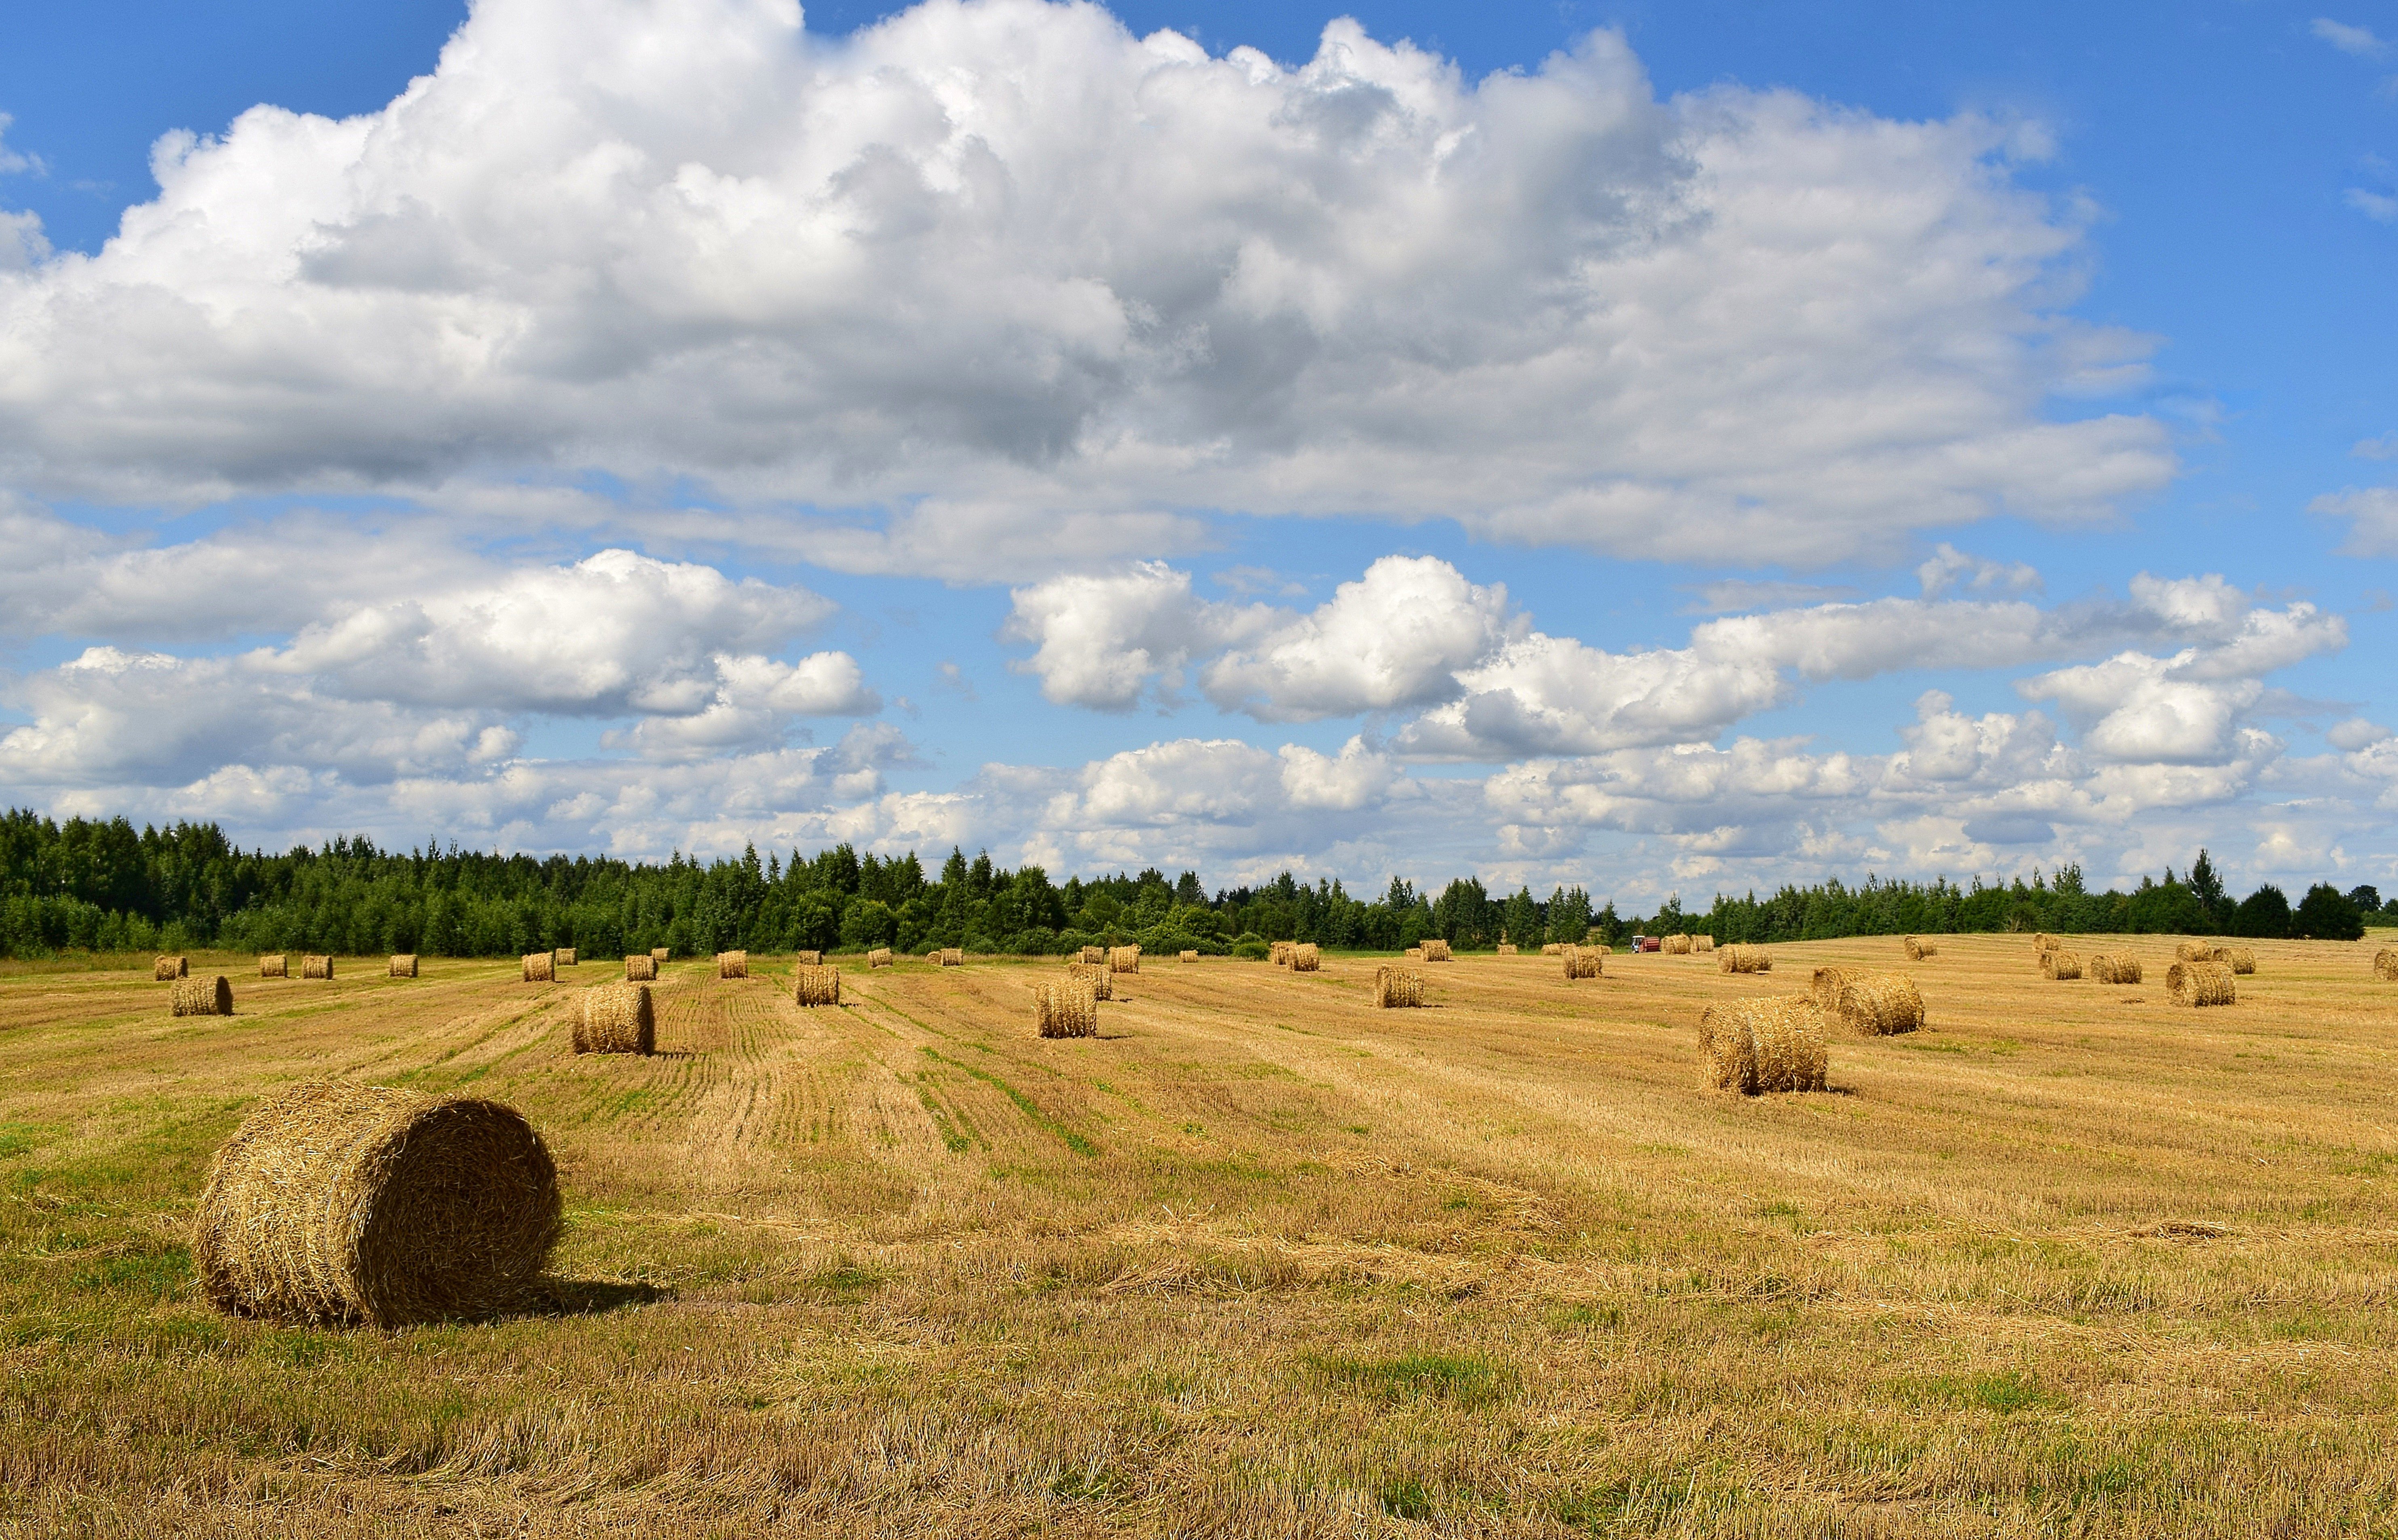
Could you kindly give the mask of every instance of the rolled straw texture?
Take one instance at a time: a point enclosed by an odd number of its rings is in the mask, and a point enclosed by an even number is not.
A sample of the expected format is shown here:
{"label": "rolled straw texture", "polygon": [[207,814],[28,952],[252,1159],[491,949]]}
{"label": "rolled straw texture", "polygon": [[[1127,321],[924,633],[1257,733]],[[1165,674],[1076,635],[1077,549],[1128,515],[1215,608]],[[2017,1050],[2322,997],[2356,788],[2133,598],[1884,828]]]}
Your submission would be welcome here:
{"label": "rolled straw texture", "polygon": [[419,960],[417,955],[395,955],[390,957],[388,968],[388,977],[414,979],[419,976]]}
{"label": "rolled straw texture", "polygon": [[1676,933],[1664,938],[1660,951],[1668,955],[1691,955],[1693,950],[1693,940],[1689,934]]}
{"label": "rolled straw texture", "polygon": [[1697,934],[1692,936],[1692,953],[1697,954],[1705,954],[1713,952],[1717,947],[1712,934]]}
{"label": "rolled straw texture", "polygon": [[1518,952],[1517,946],[1508,943],[1500,943],[1496,948],[1496,956],[1516,956]]}
{"label": "rolled straw texture", "polygon": [[647,954],[631,954],[624,958],[625,977],[626,982],[653,982],[657,976],[657,961]]}
{"label": "rolled straw texture", "polygon": [[520,982],[553,982],[555,978],[554,955],[546,951],[524,955],[520,959]]}
{"label": "rolled straw texture", "polygon": [[1569,980],[1602,977],[1605,948],[1566,946],[1560,949],[1565,976]]}
{"label": "rolled straw texture", "polygon": [[1912,977],[1901,971],[1852,971],[1839,988],[1831,1012],[1846,1029],[1862,1036],[1884,1036],[1914,1032],[1924,1026],[1925,1011],[1920,989]]}
{"label": "rolled straw texture", "polygon": [[2228,963],[2235,975],[2253,975],[2256,971],[2256,961],[2253,950],[2245,947],[2223,947],[2217,949],[2216,960]]}
{"label": "rolled straw texture", "polygon": [[821,950],[802,950],[795,953],[794,959],[795,966],[815,967],[823,966]]}
{"label": "rolled straw texture", "polygon": [[2089,976],[2095,982],[2110,984],[2136,984],[2143,982],[2144,970],[2139,958],[2127,954],[2095,954],[2088,960]]}
{"label": "rolled straw texture", "polygon": [[2166,982],[2169,995],[2175,1004],[2192,1007],[2224,1006],[2236,1003],[2236,987],[2231,969],[2226,964],[2208,961],[2177,961],[2169,968]]}
{"label": "rolled straw texture", "polygon": [[873,948],[867,954],[867,961],[869,971],[876,969],[894,966],[894,957],[890,948]]}
{"label": "rolled straw texture", "polygon": [[2378,978],[2387,981],[2398,982],[2398,949],[2383,948],[2377,951],[2374,960],[2374,972]]}
{"label": "rolled straw texture", "polygon": [[330,956],[303,956],[303,978],[306,980],[331,980],[333,976],[333,958]]}
{"label": "rolled straw texture", "polygon": [[1069,963],[1066,969],[1067,978],[1090,986],[1097,999],[1106,1001],[1112,999],[1112,971],[1103,960],[1097,963]]}
{"label": "rolled straw texture", "polygon": [[259,957],[259,977],[263,978],[285,978],[289,977],[288,957],[284,955],[266,955]]}
{"label": "rolled straw texture", "polygon": [[1826,966],[1814,969],[1810,984],[1810,997],[1820,1010],[1830,1011],[1836,1008],[1840,986],[1852,976],[1862,976],[1866,971],[1842,966]]}
{"label": "rolled straw texture", "polygon": [[653,961],[663,963],[670,959],[670,949],[667,947],[655,947],[651,950],[650,955]]}
{"label": "rolled straw texture", "polygon": [[1099,964],[1107,961],[1107,948],[1101,945],[1085,945],[1081,948],[1080,961],[1090,964]]}
{"label": "rolled straw texture", "polygon": [[1111,947],[1109,953],[1109,969],[1115,973],[1138,973],[1139,970],[1140,951],[1138,945]]}
{"label": "rolled straw texture", "polygon": [[1319,946],[1314,944],[1299,944],[1293,950],[1290,965],[1293,972],[1319,971],[1321,968],[1321,955]]}
{"label": "rolled straw texture", "polygon": [[840,1005],[840,975],[838,968],[822,966],[801,966],[794,969],[794,1003],[803,1007]]}
{"label": "rolled straw texture", "polygon": [[1421,1008],[1423,1002],[1422,977],[1413,971],[1383,965],[1377,967],[1375,978],[1375,1002],[1378,1008]]}
{"label": "rolled straw texture", "polygon": [[1182,962],[1194,962],[1199,960],[1200,955],[1196,949],[1181,949],[1179,954],[1179,960]]}
{"label": "rolled straw texture", "polygon": [[1903,951],[1907,960],[1919,962],[1936,955],[1937,947],[1935,943],[1928,939],[1916,936],[1907,936],[1903,939]]}
{"label": "rolled straw texture", "polygon": [[1421,946],[1407,948],[1404,955],[1407,959],[1414,961],[1423,961],[1423,952]]}
{"label": "rolled straw texture", "polygon": [[1269,963],[1278,967],[1287,965],[1296,944],[1288,941],[1276,941],[1270,944]]}
{"label": "rolled straw texture", "polygon": [[748,975],[748,959],[746,950],[733,950],[717,954],[716,958],[720,979],[746,979]]}
{"label": "rolled straw texture", "polygon": [[963,967],[964,954],[961,948],[942,948],[937,955],[938,965],[945,968]]}
{"label": "rolled straw texture", "polygon": [[1772,958],[1770,951],[1762,946],[1732,943],[1720,948],[1717,952],[1719,971],[1727,973],[1752,973],[1772,971]]}
{"label": "rolled straw texture", "polygon": [[187,957],[181,956],[162,956],[155,958],[154,965],[154,982],[165,982],[187,977],[189,972]]}
{"label": "rolled straw texture", "polygon": [[2080,980],[2082,976],[2081,959],[2078,953],[2058,949],[2041,955],[2041,970],[2043,977],[2054,981]]}
{"label": "rolled straw texture", "polygon": [[1035,986],[1035,1015],[1037,1034],[1044,1038],[1096,1038],[1098,1034],[1097,996],[1086,982],[1071,978],[1049,981]]}
{"label": "rolled straw texture", "polygon": [[560,967],[578,966],[576,949],[573,947],[562,947],[555,950],[555,965]]}
{"label": "rolled straw texture", "polygon": [[1700,1024],[1700,1070],[1703,1088],[1749,1092],[1820,1091],[1825,1088],[1826,1065],[1823,1014],[1808,998],[1801,996],[1772,999],[1718,1002],[1704,1012]]}
{"label": "rolled straw texture", "polygon": [[2034,940],[2036,953],[2041,953],[2056,949],[2059,944],[2056,938],[2044,932],[2035,933]]}
{"label": "rolled straw texture", "polygon": [[322,1324],[362,1322],[376,1327],[487,1314],[517,1301],[539,1277],[561,1226],[561,1204],[551,1154],[521,1114],[498,1104],[335,1080],[288,1091],[255,1111],[219,1152],[199,1202],[192,1243],[193,1265],[206,1296],[222,1310],[281,1320]]}
{"label": "rolled straw texture", "polygon": [[228,978],[220,976],[184,977],[172,982],[170,1013],[174,1017],[194,1016],[224,1016],[233,1014],[233,997]]}
{"label": "rolled straw texture", "polygon": [[1719,1002],[1705,1009],[1699,1021],[1699,1079],[1702,1089],[1754,1094],[1758,1091],[1755,1039],[1744,1009],[1758,1002]]}
{"label": "rolled straw texture", "polygon": [[1550,943],[1543,944],[1541,951],[1543,956],[1561,956],[1566,950],[1565,944]]}
{"label": "rolled straw texture", "polygon": [[2176,944],[2176,959],[2181,961],[2216,962],[2224,960],[2221,949],[2210,943],[2186,941]]}
{"label": "rolled straw texture", "polygon": [[1448,941],[1436,938],[1427,938],[1421,944],[1422,959],[1427,962],[1445,962],[1453,960],[1450,944]]}
{"label": "rolled straw texture", "polygon": [[645,984],[627,984],[595,986],[585,991],[573,1038],[574,1052],[629,1053],[646,1055],[654,1051],[654,1012],[651,988]]}

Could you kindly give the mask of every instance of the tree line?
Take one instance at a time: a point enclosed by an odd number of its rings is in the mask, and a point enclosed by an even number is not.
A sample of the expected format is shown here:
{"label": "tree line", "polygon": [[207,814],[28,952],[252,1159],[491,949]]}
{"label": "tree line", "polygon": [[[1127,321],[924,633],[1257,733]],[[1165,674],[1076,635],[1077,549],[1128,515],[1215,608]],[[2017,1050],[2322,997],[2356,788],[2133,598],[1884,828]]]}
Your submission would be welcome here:
{"label": "tree line", "polygon": [[357,836],[276,854],[239,849],[212,823],[135,829],[126,819],[55,821],[26,809],[0,814],[0,956],[40,957],[74,949],[126,953],[185,949],[502,957],[563,945],[601,957],[667,946],[680,956],[747,950],[963,947],[970,951],[1062,955],[1090,944],[1261,957],[1273,940],[1313,941],[1334,948],[1395,951],[1436,936],[1460,948],[1622,940],[1637,931],[1710,931],[1721,941],[1768,942],[1879,933],[2020,930],[2189,931],[2249,935],[2361,935],[2361,909],[2380,910],[2378,893],[2318,886],[2295,906],[2270,886],[2233,904],[2203,851],[2185,880],[2145,881],[2134,894],[2084,892],[2078,866],[2008,886],[1831,881],[1763,898],[1718,896],[1705,913],[1685,913],[1677,899],[1649,917],[1621,916],[1577,886],[1495,895],[1476,877],[1455,878],[1435,896],[1397,877],[1372,899],[1352,896],[1339,879],[1302,883],[1287,871],[1269,883],[1207,891],[1194,871],[1053,880],[1038,864],[1009,870],[954,848],[933,876],[913,853],[885,859],[843,844],[810,856],[796,850],[704,862],[678,854],[662,864],[589,857],[507,855],[437,846],[388,851]]}

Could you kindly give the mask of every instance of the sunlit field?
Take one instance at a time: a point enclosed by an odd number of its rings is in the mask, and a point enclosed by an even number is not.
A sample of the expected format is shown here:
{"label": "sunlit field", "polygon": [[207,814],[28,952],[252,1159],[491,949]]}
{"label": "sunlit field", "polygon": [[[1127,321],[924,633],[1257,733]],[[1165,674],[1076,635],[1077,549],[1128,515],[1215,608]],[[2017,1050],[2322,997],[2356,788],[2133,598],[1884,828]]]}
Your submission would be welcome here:
{"label": "sunlit field", "polygon": [[[7,1260],[0,1531],[30,1534],[1953,1534],[2323,1535],[2397,1532],[2398,986],[2372,977],[2373,943],[2263,943],[2231,1008],[2175,1009],[2163,987],[2174,938],[2132,938],[2144,985],[2043,982],[2028,937],[1952,938],[1918,966],[1889,938],[1776,947],[1770,975],[1725,976],[1709,957],[1611,956],[1604,978],[1566,983],[1556,958],[1475,956],[1425,966],[1428,1010],[1373,1010],[1370,957],[1332,957],[1313,976],[1239,960],[1145,958],[1086,1040],[1037,1039],[1030,988],[1055,962],[842,964],[844,1005],[802,1011],[775,958],[727,983],[704,961],[665,967],[654,1058],[573,1055],[568,1035],[580,988],[622,977],[613,959],[521,984],[516,964],[427,960],[414,981],[344,957],[331,983],[257,979],[252,957],[195,956],[192,969],[233,978],[236,1016],[176,1020],[147,969],[0,971],[0,1185]],[[184,1239],[211,1153],[263,1094],[327,1074],[503,1099],[529,1115],[557,1152],[571,1223],[541,1306],[507,1319],[392,1332],[297,1330],[218,1316],[196,1296]],[[1812,966],[1904,967],[1920,981],[1931,1027],[1910,1037],[1832,1039],[1829,1093],[1744,1099],[1695,1090],[1696,1018],[1712,999],[1802,991]]]}

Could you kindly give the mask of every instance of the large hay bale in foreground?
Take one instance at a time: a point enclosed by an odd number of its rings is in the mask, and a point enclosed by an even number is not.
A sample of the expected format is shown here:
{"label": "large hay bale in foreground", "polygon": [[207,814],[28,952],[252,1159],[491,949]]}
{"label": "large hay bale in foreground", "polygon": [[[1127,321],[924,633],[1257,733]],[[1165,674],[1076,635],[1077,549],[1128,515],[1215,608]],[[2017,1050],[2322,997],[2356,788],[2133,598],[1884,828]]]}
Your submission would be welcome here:
{"label": "large hay bale in foreground", "polygon": [[1107,960],[1107,948],[1102,945],[1085,945],[1081,948],[1080,961],[1090,964],[1101,964]]}
{"label": "large hay bale in foreground", "polygon": [[592,987],[584,992],[580,1014],[572,1037],[575,1053],[629,1053],[646,1055],[654,1051],[654,1011],[651,988],[645,984],[630,983]]}
{"label": "large hay bale in foreground", "polygon": [[657,961],[648,954],[632,954],[624,957],[626,982],[653,982],[657,976]]}
{"label": "large hay bale in foreground", "polygon": [[748,958],[746,950],[733,950],[717,954],[716,960],[720,979],[746,979],[748,975]]}
{"label": "large hay bale in foreground", "polygon": [[1715,938],[1710,934],[1694,934],[1691,939],[1693,954],[1711,954],[1716,948]]}
{"label": "large hay bale in foreground", "polygon": [[259,959],[259,977],[263,978],[289,978],[288,955],[262,955]]}
{"label": "large hay bale in foreground", "polygon": [[160,956],[154,960],[154,982],[167,982],[185,978],[189,973],[187,957],[181,956]]}
{"label": "large hay bale in foreground", "polygon": [[1034,987],[1036,1033],[1044,1038],[1093,1038],[1098,1036],[1097,996],[1087,982],[1071,978],[1045,982]]}
{"label": "large hay bale in foreground", "polygon": [[794,969],[794,1003],[803,1007],[840,1005],[840,975],[838,968],[822,966],[800,966]]}
{"label": "large hay bale in foreground", "polygon": [[520,961],[520,982],[553,982],[555,978],[554,955],[548,951],[522,955]]}
{"label": "large hay bale in foreground", "polygon": [[2373,966],[2376,977],[2387,981],[2398,982],[2398,949],[2381,948],[2376,954]]}
{"label": "large hay bale in foreground", "polygon": [[2143,982],[2144,969],[2139,959],[2128,954],[2095,954],[2089,959],[2088,968],[2091,978],[2098,983],[2111,984],[2136,984]]}
{"label": "large hay bale in foreground", "polygon": [[1194,962],[1200,959],[1200,953],[1194,949],[1181,949],[1179,954],[1179,960],[1182,962]]}
{"label": "large hay bale in foreground", "polygon": [[387,977],[414,979],[419,976],[419,960],[416,954],[392,955],[389,960]]}
{"label": "large hay bale in foreground", "polygon": [[1936,956],[1937,946],[1933,941],[1921,937],[1910,935],[1903,938],[1903,952],[1907,960],[1919,962]]}
{"label": "large hay bale in foreground", "polygon": [[1606,953],[1605,947],[1581,947],[1568,946],[1560,949],[1565,977],[1569,981],[1603,976],[1603,963]]}
{"label": "large hay bale in foreground", "polygon": [[1450,944],[1447,941],[1437,938],[1426,938],[1421,944],[1421,949],[1422,959],[1427,962],[1445,962],[1453,960]]}
{"label": "large hay bale in foreground", "polygon": [[1138,973],[1139,970],[1140,949],[1136,945],[1111,947],[1109,952],[1108,964],[1111,971],[1116,973]]}
{"label": "large hay bale in foreground", "polygon": [[818,967],[823,965],[821,950],[799,950],[794,955],[794,962],[796,966],[808,967]]}
{"label": "large hay bale in foreground", "polygon": [[1664,937],[1660,950],[1665,955],[1691,955],[1693,951],[1693,942],[1691,937],[1685,933],[1676,933]]}
{"label": "large hay bale in foreground", "polygon": [[1806,996],[1760,1000],[1724,1001],[1709,1006],[1700,1018],[1700,1078],[1703,1088],[1755,1094],[1772,1091],[1805,1091],[1825,1090],[1826,1065],[1823,1014]]}
{"label": "large hay bale in foreground", "polygon": [[562,1212],[554,1162],[537,1133],[519,1113],[500,1104],[334,1080],[290,1090],[258,1108],[219,1152],[198,1206],[192,1241],[193,1266],[206,1296],[222,1310],[292,1322],[387,1326],[484,1314],[514,1303],[537,1279],[559,1231]]}
{"label": "large hay bale in foreground", "polygon": [[670,958],[670,947],[653,947],[650,954],[653,960],[662,964]]}
{"label": "large hay bale in foreground", "polygon": [[1543,944],[1541,949],[1542,955],[1545,957],[1557,956],[1562,956],[1567,949],[1564,944],[1555,943]]}
{"label": "large hay bale in foreground", "polygon": [[2253,975],[2256,971],[2256,961],[2253,950],[2246,947],[2218,947],[2216,960],[2226,963],[2236,975]]}
{"label": "large hay bale in foreground", "polygon": [[2053,981],[2071,981],[2082,978],[2081,960],[2079,954],[2060,948],[2042,954],[2041,960],[2042,976]]}
{"label": "large hay bale in foreground", "polygon": [[555,950],[555,965],[559,967],[578,966],[576,947],[561,947]]}
{"label": "large hay bale in foreground", "polygon": [[234,1013],[233,998],[228,978],[220,976],[184,977],[173,982],[170,998],[170,1014],[175,1017],[193,1016],[228,1016]]}
{"label": "large hay bale in foreground", "polygon": [[1295,972],[1320,971],[1321,968],[1321,957],[1320,947],[1314,944],[1300,944],[1294,947],[1290,961],[1291,970]]}
{"label": "large hay bale in foreground", "polygon": [[1726,973],[1748,973],[1770,972],[1772,969],[1772,955],[1765,946],[1742,944],[1731,944],[1722,947],[1716,952],[1719,971]]}
{"label": "large hay bale in foreground", "polygon": [[1109,1001],[1112,999],[1111,971],[1104,960],[1095,963],[1069,963],[1065,971],[1068,978],[1090,987],[1097,1000]]}
{"label": "large hay bale in foreground", "polygon": [[2236,987],[2232,971],[2229,965],[2211,961],[2177,961],[2169,968],[2166,981],[2169,996],[2175,1004],[2192,1007],[2222,1006],[2236,1004]]}
{"label": "large hay bale in foreground", "polygon": [[1828,1011],[1836,1007],[1840,987],[1852,976],[1862,976],[1866,971],[1844,966],[1825,966],[1814,969],[1810,984],[1810,998],[1819,1009]]}
{"label": "large hay bale in foreground", "polygon": [[1904,972],[1854,971],[1840,984],[1829,1014],[1850,1031],[1864,1036],[1897,1035],[1920,1030],[1925,1024],[1925,1010],[1920,989],[1913,978]]}
{"label": "large hay bale in foreground", "polygon": [[1376,1007],[1383,1009],[1401,1008],[1421,1008],[1423,1003],[1422,977],[1416,971],[1381,964],[1377,969],[1374,986]]}
{"label": "large hay bale in foreground", "polygon": [[962,948],[952,947],[940,949],[936,955],[937,965],[944,968],[963,967],[964,962],[964,955]]}
{"label": "large hay bale in foreground", "polygon": [[320,980],[330,981],[333,977],[333,958],[330,956],[303,956],[303,980]]}
{"label": "large hay bale in foreground", "polygon": [[895,966],[894,956],[890,948],[884,947],[870,949],[867,955],[867,964],[869,971]]}

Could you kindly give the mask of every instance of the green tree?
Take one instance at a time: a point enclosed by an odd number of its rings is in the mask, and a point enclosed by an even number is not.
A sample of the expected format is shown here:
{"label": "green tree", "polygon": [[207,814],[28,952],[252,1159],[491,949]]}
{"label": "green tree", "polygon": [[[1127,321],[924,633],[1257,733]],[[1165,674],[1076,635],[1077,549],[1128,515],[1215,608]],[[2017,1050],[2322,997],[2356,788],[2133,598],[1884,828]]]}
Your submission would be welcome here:
{"label": "green tree", "polygon": [[2295,935],[2315,939],[2357,940],[2364,935],[2362,916],[2346,896],[2329,883],[2319,883],[2310,888],[2294,913],[2291,929]]}

